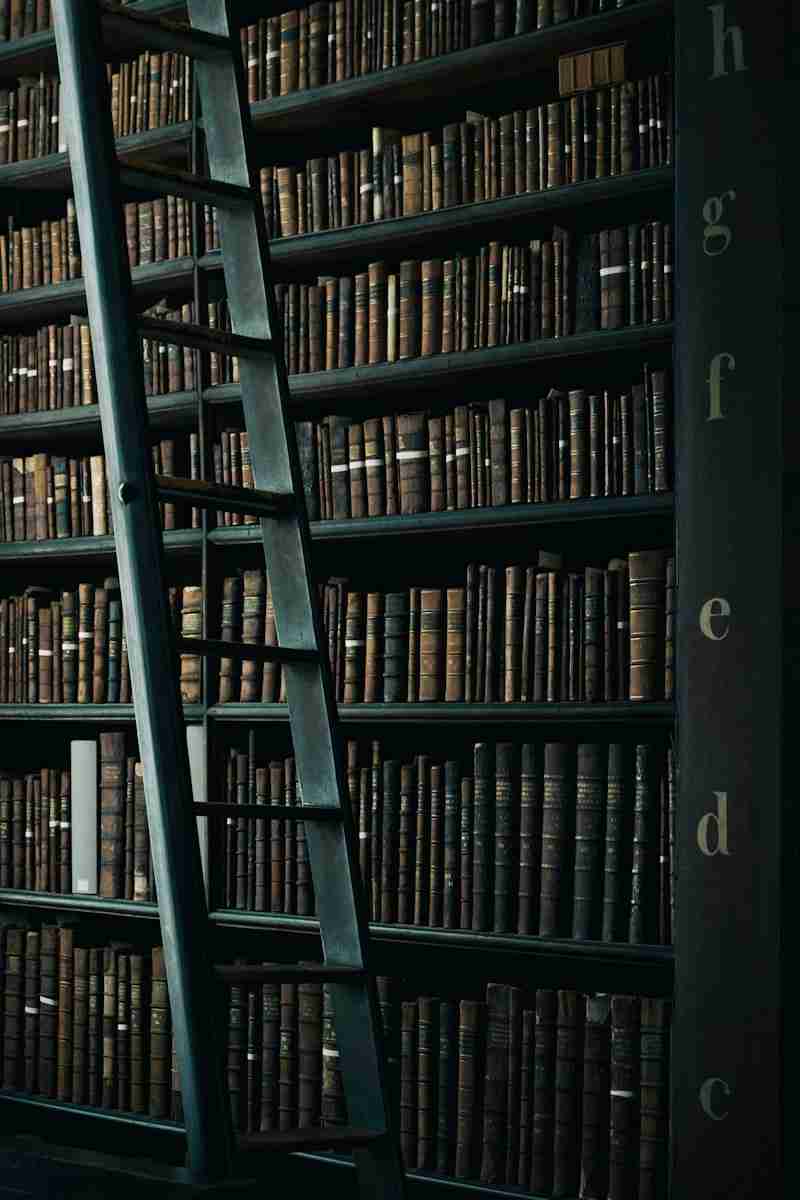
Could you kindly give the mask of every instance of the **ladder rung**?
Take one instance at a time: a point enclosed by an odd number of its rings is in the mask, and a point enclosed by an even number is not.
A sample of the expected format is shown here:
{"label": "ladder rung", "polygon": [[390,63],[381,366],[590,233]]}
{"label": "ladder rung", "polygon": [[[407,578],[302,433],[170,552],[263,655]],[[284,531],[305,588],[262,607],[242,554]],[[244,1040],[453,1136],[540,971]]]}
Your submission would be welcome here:
{"label": "ladder rung", "polygon": [[221,511],[229,511],[255,515],[262,518],[277,517],[296,511],[296,501],[293,493],[275,493],[246,488],[227,486],[170,476],[155,475],[159,500],[183,502]]}
{"label": "ladder rung", "polygon": [[260,964],[214,964],[214,971],[223,982],[233,984],[253,984],[271,982],[345,982],[365,979],[366,973],[362,967],[328,964],[272,964],[267,966]]}
{"label": "ladder rung", "polygon": [[248,1134],[237,1134],[236,1148],[243,1151],[280,1151],[284,1152],[320,1150],[342,1150],[371,1144],[386,1136],[386,1131],[363,1129],[345,1126],[319,1127],[281,1131],[259,1132]]}
{"label": "ladder rung", "polygon": [[196,814],[209,816],[229,814],[231,817],[324,822],[336,822],[341,820],[341,809],[333,806],[313,806],[249,804],[243,804],[220,802],[205,802],[197,801],[193,806]]}
{"label": "ladder rung", "polygon": [[260,359],[274,357],[274,345],[270,339],[253,338],[203,326],[149,317],[139,316],[137,322],[141,335],[165,342],[229,356]]}
{"label": "ladder rung", "polygon": [[216,61],[221,57],[232,57],[232,43],[228,38],[208,33],[168,19],[144,14],[108,0],[100,0],[98,5],[105,35],[115,51],[122,49],[156,50],[178,52],[194,58]]}
{"label": "ladder rung", "polygon": [[250,189],[172,168],[167,169],[153,164],[128,159],[119,163],[119,177],[125,187],[146,192],[154,192],[161,196],[178,196],[198,203],[211,205],[229,210],[238,210],[251,207],[253,203],[253,194]]}
{"label": "ladder rung", "polygon": [[261,662],[275,662],[283,664],[302,663],[316,664],[320,661],[317,650],[288,647],[259,645],[215,640],[180,638],[178,642],[178,649],[180,654],[194,654],[217,658],[229,658],[241,660]]}

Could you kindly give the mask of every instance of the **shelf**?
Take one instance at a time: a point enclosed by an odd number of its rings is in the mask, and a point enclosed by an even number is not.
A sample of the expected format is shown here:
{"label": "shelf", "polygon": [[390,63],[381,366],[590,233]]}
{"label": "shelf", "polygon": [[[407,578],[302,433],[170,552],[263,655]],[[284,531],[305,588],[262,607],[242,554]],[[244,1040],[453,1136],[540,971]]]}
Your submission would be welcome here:
{"label": "shelf", "polygon": [[111,1122],[138,1125],[166,1132],[184,1135],[185,1131],[181,1124],[162,1118],[157,1118],[125,1111],[111,1110],[93,1106],[80,1105],[65,1101],[55,1101],[42,1097],[24,1094],[2,1087],[0,1091],[0,1100],[26,1105],[54,1112],[84,1115]]}
{"label": "shelf", "polygon": [[[92,434],[100,441],[100,418],[98,405],[93,404],[52,410],[0,416],[0,446],[20,445],[27,442],[35,450],[50,442],[60,442],[65,436],[76,437]],[[195,425],[197,420],[198,402],[195,392],[180,392],[147,398],[147,405],[150,428]]]}
{"label": "shelf", "polygon": [[[94,704],[44,703],[42,704],[0,704],[0,721],[35,721],[39,720],[62,721],[74,723],[106,724],[110,722],[131,724],[134,720],[134,704]],[[183,705],[183,715],[185,720],[192,723],[202,721],[204,710],[203,705]]]}
{"label": "shelf", "polygon": [[337,130],[345,126],[369,127],[375,124],[396,123],[399,106],[444,97],[448,98],[462,90],[513,79],[522,79],[536,69],[552,69],[559,54],[622,39],[636,27],[672,14],[672,0],[641,0],[629,6],[458,51],[331,84],[257,102],[251,109],[256,130],[268,134],[274,162],[282,161],[296,135],[317,132],[329,125],[330,110],[335,111]]}
{"label": "shelf", "polygon": [[[441,393],[442,385],[453,386],[466,384],[491,371],[493,389],[504,385],[496,376],[501,372],[533,367],[539,364],[578,359],[615,352],[646,353],[670,344],[673,336],[672,321],[657,324],[577,334],[562,338],[550,338],[524,343],[406,359],[391,363],[384,363],[288,376],[292,414],[297,417],[314,415],[317,411],[330,410],[343,400],[359,399],[368,401],[368,415],[390,410],[396,401],[393,389],[413,389],[427,385]],[[240,400],[239,384],[223,384],[206,390],[205,397],[213,404],[229,404]]]}
{"label": "shelf", "polygon": [[[71,191],[71,175],[66,152],[61,152],[0,166],[0,189],[35,190]],[[118,156],[123,161],[131,156],[145,155],[149,161],[160,162],[186,161],[188,157],[188,143],[191,133],[191,122],[182,122],[130,135],[117,139]]]}
{"label": "shelf", "polygon": [[[630,199],[669,196],[675,183],[672,167],[661,167],[530,193],[523,193],[494,200],[447,207],[436,211],[289,237],[280,237],[270,241],[270,259],[276,274],[309,272],[316,274],[341,262],[368,261],[376,256],[413,255],[446,237],[450,240],[465,235],[472,241],[480,234],[487,240],[493,231],[502,237],[508,225],[523,219],[564,217],[586,207]],[[200,258],[200,266],[210,272],[223,270],[220,251],[213,251]]]}
{"label": "shelf", "polygon": [[[675,708],[670,701],[647,702],[620,701],[608,703],[510,703],[472,704],[449,702],[428,703],[340,704],[338,710],[339,720],[345,724],[417,724],[434,722],[438,725],[490,724],[499,726],[536,723],[600,724],[604,725],[631,724],[639,727],[670,726],[675,718]],[[208,715],[221,723],[289,722],[288,705],[255,702],[215,705],[208,708]]]}
{"label": "shelf", "polygon": [[[66,563],[110,560],[115,558],[115,548],[113,535],[105,536],[75,537],[35,541],[0,543],[0,562],[7,565],[21,562],[31,565],[39,561]],[[199,551],[202,546],[203,532],[199,529],[163,531],[163,541],[165,552],[170,553],[192,550]]]}
{"label": "shelf", "polygon": [[[3,293],[0,297],[0,329],[31,322],[48,323],[86,310],[84,280],[80,278],[53,285],[45,285]],[[189,256],[133,267],[132,274],[135,298],[144,307],[174,290],[187,291],[193,286],[193,260]]]}
{"label": "shelf", "polygon": [[[529,526],[559,525],[634,518],[638,521],[642,519],[671,517],[674,512],[674,499],[671,493],[655,495],[585,499],[546,503],[503,505],[443,512],[319,521],[310,524],[312,539],[316,542],[336,542],[376,538],[442,535]],[[209,533],[209,541],[221,547],[238,546],[252,543],[261,544],[260,525],[213,528]]]}
{"label": "shelf", "polygon": [[77,894],[50,893],[12,889],[0,889],[0,907],[9,906],[32,909],[43,908],[59,911],[80,912],[104,915],[116,915],[140,918],[158,919],[158,910],[156,904],[137,901],[118,900]]}

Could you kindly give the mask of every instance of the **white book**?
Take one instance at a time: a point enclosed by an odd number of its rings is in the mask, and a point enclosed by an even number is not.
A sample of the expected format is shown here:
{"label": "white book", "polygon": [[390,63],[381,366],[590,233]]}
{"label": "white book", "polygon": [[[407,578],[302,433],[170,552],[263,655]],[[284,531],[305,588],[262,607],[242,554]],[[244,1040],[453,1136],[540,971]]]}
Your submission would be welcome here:
{"label": "white book", "polygon": [[98,891],[98,831],[99,827],[98,806],[99,789],[98,764],[99,747],[96,739],[88,740],[78,740],[70,742],[71,760],[70,766],[72,891],[77,894],[96,895]]}

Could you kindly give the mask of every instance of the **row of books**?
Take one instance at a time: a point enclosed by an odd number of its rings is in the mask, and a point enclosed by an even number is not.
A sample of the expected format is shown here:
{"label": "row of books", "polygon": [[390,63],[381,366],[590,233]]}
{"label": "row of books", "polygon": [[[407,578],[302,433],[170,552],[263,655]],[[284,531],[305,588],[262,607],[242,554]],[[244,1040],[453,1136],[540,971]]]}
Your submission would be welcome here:
{"label": "row of books", "polygon": [[[13,217],[8,217],[7,232],[0,235],[0,293],[40,286],[46,286],[81,277],[82,269],[77,222],[73,200],[68,197],[65,217],[43,220],[38,225],[18,227]],[[182,257],[191,253],[191,204],[182,198],[168,197],[124,205],[126,240],[130,266],[134,266]]]}
{"label": "row of books", "polygon": [[[657,743],[477,743],[443,762],[441,755],[417,754],[410,762],[393,757],[377,739],[371,743],[347,741],[347,781],[370,920],[426,927],[669,945],[673,923],[675,776],[672,751]],[[304,830],[294,821],[228,817],[216,835],[225,849],[217,886],[221,908],[311,916],[316,912],[308,865]],[[251,750],[230,749],[219,780],[220,796],[230,803],[292,805],[299,801],[293,757],[258,765]],[[123,862],[122,832],[116,857]]]}
{"label": "row of books", "polygon": [[[86,786],[95,780],[79,778],[72,789],[70,769],[42,768],[38,772],[18,773],[0,772],[0,887],[52,893],[95,893],[104,898],[147,902],[155,899],[144,791],[142,764],[133,756],[125,755],[125,733],[100,733],[99,738],[100,788]],[[97,887],[80,871],[90,852],[89,844],[81,846],[77,855],[73,857],[72,837],[89,833],[88,822],[83,819],[83,811],[94,820],[92,843],[97,861],[92,875],[98,877]],[[72,872],[75,861],[79,871]]]}
{"label": "row of books", "polygon": [[[314,423],[296,422],[297,439],[304,470],[311,519],[343,519],[607,496],[644,495],[671,490],[671,401],[666,371],[645,367],[641,379],[624,392],[551,389],[537,401],[498,398],[485,403],[456,406],[442,415],[423,412],[388,414],[358,422],[336,415]],[[238,482],[244,476],[234,466],[244,448],[235,444],[246,436],[229,431],[227,454],[224,433],[215,478],[219,482]]]}
{"label": "row of books", "polygon": [[[130,678],[118,579],[108,576],[100,587],[88,582],[61,592],[38,586],[29,586],[22,595],[0,598],[0,703],[131,703]],[[184,636],[199,637],[202,617],[202,590],[197,585],[168,588],[170,606],[176,631],[182,630]],[[199,698],[201,663],[199,656],[182,655],[180,669],[181,691],[186,701]]]}
{"label": "row of books", "polygon": [[[460,254],[450,259],[405,260],[392,269],[384,260],[369,264],[368,271],[345,277],[319,277],[316,284],[276,283],[275,293],[283,331],[284,351],[289,374],[313,372],[510,344],[587,332],[672,320],[672,271],[671,226],[659,220],[591,234],[576,240],[566,230],[554,229],[553,240],[532,240],[527,246],[489,243],[476,254]],[[237,382],[238,362],[217,356],[212,371],[212,383]],[[215,325],[224,329],[228,322],[227,307],[220,302]]]}
{"label": "row of books", "polygon": [[[565,570],[561,555],[545,551],[531,555],[531,566],[467,565],[460,587],[415,587],[390,593],[355,591],[345,579],[332,579],[323,586],[322,609],[336,698],[340,703],[468,702],[588,702],[671,699],[673,694],[675,586],[674,559],[664,550],[632,552],[603,568],[590,566],[581,571]],[[247,570],[223,581],[221,624],[222,640],[255,644],[277,645],[271,588],[262,571]],[[218,702],[275,702],[284,697],[281,666],[221,659]]]}
{"label": "row of books", "polygon": [[172,52],[147,50],[131,61],[119,63],[115,70],[110,63],[107,68],[111,92],[111,114],[115,136],[123,136],[192,119],[194,86],[192,60],[187,56]]}
{"label": "row of books", "polygon": [[[664,1000],[615,995],[588,996],[565,989],[532,989],[488,982],[484,999],[420,995],[401,980],[380,977],[378,987],[401,1150],[406,1166],[489,1184],[513,1183],[538,1195],[579,1195],[587,1200],[659,1200],[665,1193],[670,1005]],[[162,947],[143,953],[125,942],[95,947],[77,926],[7,924],[1,928],[3,973],[2,1086],[60,1101],[183,1120],[182,1100]],[[326,984],[233,985],[226,1004],[225,1071],[234,1129],[251,1132],[346,1124],[347,1110],[338,1057],[333,998]]]}
{"label": "row of books", "polygon": [[241,31],[242,52],[247,68],[249,102],[324,85],[467,48],[620,6],[628,0],[512,0],[500,0],[493,4],[477,4],[468,0],[382,0],[381,4],[368,0],[326,0],[261,20]]}
{"label": "row of books", "polygon": [[461,1179],[477,1179],[483,1184],[517,1186],[538,1196],[578,1196],[585,1200],[662,1200],[666,1196],[669,1093],[668,1088],[670,1005],[666,1000],[613,994],[587,995],[564,989],[535,989],[488,983],[484,1001],[423,996],[400,1001],[400,1142],[405,1163]]}
{"label": "row of books", "polygon": [[[672,163],[672,128],[660,115],[662,102],[670,112],[667,76],[651,76],[645,80],[582,93],[560,101],[492,118],[468,111],[464,122],[447,124],[440,130],[406,134],[380,127],[373,128],[371,146],[311,159],[301,166],[266,166],[259,171],[262,198],[269,238],[298,235],[399,217],[610,176]],[[215,209],[205,206],[205,250],[218,249],[219,241]]]}
{"label": "row of books", "polygon": [[[101,455],[70,457],[38,453],[23,457],[0,460],[0,542],[18,542],[88,536],[102,536],[113,532],[105,457]],[[193,433],[177,438],[162,438],[151,446],[155,474],[199,477],[199,450],[198,435]],[[162,529],[200,527],[199,510],[169,501],[159,503]]]}

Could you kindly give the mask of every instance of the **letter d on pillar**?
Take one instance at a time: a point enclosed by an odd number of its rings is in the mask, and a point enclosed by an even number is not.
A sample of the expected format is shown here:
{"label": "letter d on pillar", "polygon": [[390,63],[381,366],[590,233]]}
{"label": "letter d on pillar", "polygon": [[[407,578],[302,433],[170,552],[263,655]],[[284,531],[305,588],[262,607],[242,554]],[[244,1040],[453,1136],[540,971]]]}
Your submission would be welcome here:
{"label": "letter d on pillar", "polygon": [[697,827],[697,841],[699,848],[704,855],[711,857],[721,853],[726,856],[730,854],[728,843],[728,823],[727,792],[714,791],[717,802],[717,810],[706,813],[700,820]]}

